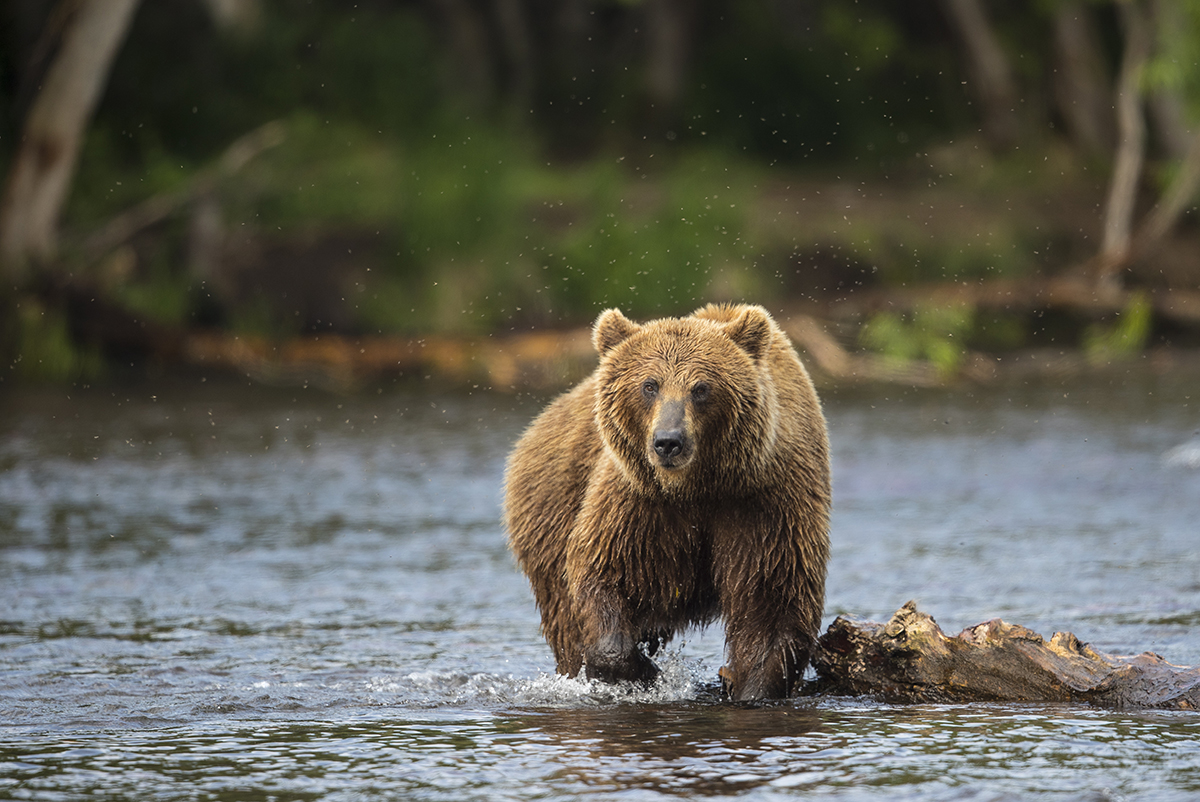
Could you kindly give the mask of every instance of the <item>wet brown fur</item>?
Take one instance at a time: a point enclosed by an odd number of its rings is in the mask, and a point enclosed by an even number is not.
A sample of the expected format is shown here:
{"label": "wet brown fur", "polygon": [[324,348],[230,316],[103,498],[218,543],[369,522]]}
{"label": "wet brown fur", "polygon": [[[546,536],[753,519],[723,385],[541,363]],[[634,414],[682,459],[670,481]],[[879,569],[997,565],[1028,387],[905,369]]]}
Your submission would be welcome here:
{"label": "wet brown fur", "polygon": [[[555,653],[558,671],[574,677],[586,666],[588,676],[611,680],[650,680],[658,672],[648,655],[677,632],[721,618],[725,625],[727,664],[721,673],[731,695],[739,700],[788,696],[805,669],[819,628],[829,547],[830,473],[825,423],[812,382],[785,335],[761,306],[711,304],[688,317],[635,324],[613,309],[600,314],[592,335],[601,363],[590,377],[551,403],[522,436],[510,458],[506,480],[505,519],[513,552],[530,580],[542,617],[542,631]],[[675,435],[676,449],[654,450]]]}

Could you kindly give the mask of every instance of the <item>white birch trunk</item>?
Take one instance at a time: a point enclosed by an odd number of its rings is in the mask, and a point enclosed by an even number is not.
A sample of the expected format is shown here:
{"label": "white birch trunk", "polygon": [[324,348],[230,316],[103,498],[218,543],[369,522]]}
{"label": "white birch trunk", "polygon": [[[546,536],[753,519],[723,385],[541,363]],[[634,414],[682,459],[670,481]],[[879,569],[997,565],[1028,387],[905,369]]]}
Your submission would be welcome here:
{"label": "white birch trunk", "polygon": [[19,284],[31,263],[47,263],[56,256],[58,220],[73,177],[86,126],[99,99],[113,61],[132,20],[139,0],[77,0],[78,6],[65,31],[62,44],[27,115],[19,145],[9,170],[0,201],[0,278]]}

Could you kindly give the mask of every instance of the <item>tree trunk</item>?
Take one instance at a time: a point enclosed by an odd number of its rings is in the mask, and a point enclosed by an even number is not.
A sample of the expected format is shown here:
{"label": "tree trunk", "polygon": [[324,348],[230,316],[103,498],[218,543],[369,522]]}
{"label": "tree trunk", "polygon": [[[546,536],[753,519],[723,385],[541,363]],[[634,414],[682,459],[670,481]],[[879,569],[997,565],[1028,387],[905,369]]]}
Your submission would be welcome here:
{"label": "tree trunk", "polygon": [[885,624],[839,617],[819,639],[814,663],[818,676],[813,691],[821,693],[876,696],[891,702],[998,702],[1083,703],[1112,708],[1153,708],[1194,710],[1200,708],[1200,667],[1176,667],[1151,652],[1131,657],[1108,655],[1080,642],[1072,633],[1058,632],[1048,642],[1031,630],[996,619],[975,626],[948,638],[934,620],[909,601]]}
{"label": "tree trunk", "polygon": [[441,23],[446,33],[451,57],[452,78],[474,105],[481,108],[486,106],[495,98],[496,90],[493,60],[486,21],[483,14],[468,0],[432,0],[432,5],[441,17]]}
{"label": "tree trunk", "polygon": [[23,281],[30,262],[47,263],[56,256],[58,218],[70,186],[88,120],[99,99],[112,62],[129,27],[139,0],[62,0],[79,5],[64,34],[62,44],[27,115],[20,144],[11,164],[0,205],[0,275],[6,283],[18,284]]}
{"label": "tree trunk", "polygon": [[524,0],[493,0],[502,47],[509,70],[509,90],[513,102],[520,111],[527,112],[533,105],[535,90],[536,69],[533,37]]}
{"label": "tree trunk", "polygon": [[238,33],[247,33],[254,30],[260,21],[262,16],[261,0],[204,0],[205,5],[215,22],[224,29]]}
{"label": "tree trunk", "polygon": [[1073,1],[1060,4],[1053,18],[1055,61],[1053,88],[1057,106],[1070,135],[1075,142],[1093,154],[1110,153],[1116,144],[1109,79],[1106,74],[1098,35],[1087,4]]}
{"label": "tree trunk", "polygon": [[1144,256],[1162,241],[1175,225],[1195,196],[1200,184],[1200,130],[1190,140],[1180,169],[1158,203],[1145,218],[1139,227],[1131,245],[1133,256]]}
{"label": "tree trunk", "polygon": [[683,94],[689,61],[691,26],[691,5],[685,0],[650,0],[646,3],[648,47],[646,83],[648,97],[652,106],[652,116],[662,124],[669,124],[675,118]]}
{"label": "tree trunk", "polygon": [[[1179,86],[1171,83],[1163,83],[1151,89],[1148,99],[1148,111],[1157,143],[1170,159],[1181,160],[1187,156],[1193,132],[1187,120],[1186,100]],[[1151,0],[1151,16],[1157,31],[1182,31],[1187,30],[1188,20],[1177,0]]]}
{"label": "tree trunk", "polygon": [[1008,58],[991,27],[981,0],[942,0],[946,13],[961,43],[977,101],[982,105],[983,127],[984,134],[993,150],[1002,151],[1010,148],[1017,143],[1020,127],[1016,111],[1018,93]]}
{"label": "tree trunk", "polygon": [[1145,139],[1145,125],[1143,117],[1141,80],[1145,65],[1150,56],[1152,43],[1150,22],[1134,0],[1119,4],[1125,37],[1125,49],[1117,89],[1116,103],[1119,135],[1119,141],[1105,209],[1103,238],[1096,271],[1097,286],[1109,292],[1120,287],[1119,273],[1129,261],[1134,212],[1144,157]]}

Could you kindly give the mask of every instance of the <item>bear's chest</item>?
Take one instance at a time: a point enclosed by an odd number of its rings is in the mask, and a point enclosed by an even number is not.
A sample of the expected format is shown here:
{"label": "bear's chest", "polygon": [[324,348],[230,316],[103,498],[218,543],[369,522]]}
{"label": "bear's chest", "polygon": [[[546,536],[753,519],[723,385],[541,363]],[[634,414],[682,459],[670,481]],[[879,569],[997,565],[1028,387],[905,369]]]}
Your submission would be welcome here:
{"label": "bear's chest", "polygon": [[654,610],[672,617],[706,618],[715,598],[712,538],[703,515],[681,511],[674,514],[664,509],[647,521],[634,538],[625,541],[618,563],[621,567],[619,583],[627,599],[643,610]]}

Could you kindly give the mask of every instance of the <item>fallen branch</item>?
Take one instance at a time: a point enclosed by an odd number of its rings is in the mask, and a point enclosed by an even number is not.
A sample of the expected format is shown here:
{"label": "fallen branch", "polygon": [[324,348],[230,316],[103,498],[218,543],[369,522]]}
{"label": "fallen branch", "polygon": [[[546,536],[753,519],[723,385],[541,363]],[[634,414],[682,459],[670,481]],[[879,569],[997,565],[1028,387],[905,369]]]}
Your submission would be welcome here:
{"label": "fallen branch", "polygon": [[152,196],[113,218],[86,238],[82,250],[89,261],[94,262],[147,228],[167,218],[198,197],[212,191],[219,181],[239,171],[250,161],[264,151],[280,144],[284,138],[284,126],[278,121],[265,124],[234,141],[224,152],[215,164],[196,175],[191,181],[181,188]]}
{"label": "fallen branch", "polygon": [[[181,354],[186,363],[236,371],[267,384],[313,384],[337,390],[348,390],[375,379],[399,375],[436,376],[458,382],[475,381],[503,391],[524,388],[558,389],[580,379],[595,366],[595,355],[588,328],[565,331],[543,331],[484,338],[438,337],[351,337],[334,334],[313,335],[278,341],[219,332],[195,332],[185,336]],[[810,359],[810,366],[824,375],[838,380],[881,381],[926,387],[944,385],[948,378],[925,362],[898,364],[874,355],[849,353],[824,331],[818,320],[801,314],[781,322],[787,332]],[[969,361],[963,372],[970,379],[985,380],[992,375]]]}
{"label": "fallen branch", "polygon": [[844,348],[825,329],[818,320],[807,315],[798,314],[781,321],[784,330],[797,346],[803,350],[812,361],[810,366],[835,379],[884,381],[924,387],[935,386],[945,383],[945,379],[932,365],[921,362],[895,363],[871,354],[852,353]]}
{"label": "fallen branch", "polygon": [[1130,657],[1106,654],[1080,642],[1072,633],[1058,632],[1048,642],[1031,630],[996,619],[975,626],[948,638],[930,615],[920,612],[911,600],[885,624],[839,616],[819,640],[814,662],[818,677],[814,691],[837,695],[872,695],[889,702],[999,702],[1085,703],[1108,708],[1200,709],[1200,667],[1178,667],[1149,652]]}

